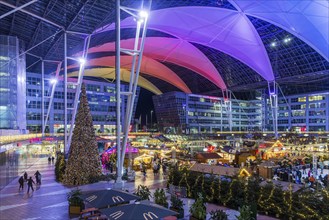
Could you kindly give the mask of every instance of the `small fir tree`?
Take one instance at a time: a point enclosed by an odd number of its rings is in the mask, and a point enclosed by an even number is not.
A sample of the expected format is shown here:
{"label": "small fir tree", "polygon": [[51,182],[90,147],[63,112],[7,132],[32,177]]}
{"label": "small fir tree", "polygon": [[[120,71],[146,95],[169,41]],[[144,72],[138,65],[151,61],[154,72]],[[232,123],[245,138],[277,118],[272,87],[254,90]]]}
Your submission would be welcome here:
{"label": "small fir tree", "polygon": [[71,185],[78,185],[87,184],[92,182],[101,175],[101,166],[99,157],[98,152],[98,148],[95,135],[92,118],[89,107],[86,93],[86,89],[84,84],[82,84],[79,107],[75,121],[75,125],[72,138],[69,155],[68,161],[66,167],[64,178],[64,184]]}

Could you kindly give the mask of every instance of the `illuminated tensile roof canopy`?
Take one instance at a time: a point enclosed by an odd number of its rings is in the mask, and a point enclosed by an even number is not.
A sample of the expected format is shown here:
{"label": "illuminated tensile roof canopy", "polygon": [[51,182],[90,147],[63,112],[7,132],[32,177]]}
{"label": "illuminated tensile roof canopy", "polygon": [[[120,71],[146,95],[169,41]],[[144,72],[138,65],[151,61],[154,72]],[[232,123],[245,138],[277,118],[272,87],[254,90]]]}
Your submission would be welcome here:
{"label": "illuminated tensile roof canopy", "polygon": [[[221,95],[221,89],[227,89],[240,94],[268,87],[266,82],[274,80],[279,84],[285,95],[329,90],[329,1],[325,0],[193,0],[186,1],[166,0],[164,1],[153,1],[149,15],[146,46],[142,57],[157,65],[149,65],[146,73],[144,68],[140,74],[163,92],[175,91],[179,90],[189,93]],[[28,72],[41,72],[41,60],[50,60],[60,62],[64,60],[64,35],[66,32],[67,44],[67,55],[72,57],[82,51],[85,37],[91,34],[89,61],[105,57],[114,56],[113,47],[115,40],[115,2],[106,0],[88,1],[66,1],[48,0],[36,1],[20,10],[26,1],[7,0],[0,2],[0,14],[5,16],[0,21],[0,35],[17,36],[22,46],[22,51],[26,51],[26,66]],[[136,22],[125,12],[121,10],[121,47],[129,47],[135,35]],[[121,0],[121,5],[140,9],[142,1],[130,0]],[[53,73],[57,67],[57,62],[45,62],[45,73]],[[68,60],[69,66],[76,61]],[[89,69],[101,66],[88,66]],[[114,66],[104,64],[100,67]],[[161,68],[155,72],[155,66]],[[131,69],[125,65],[124,70]]]}
{"label": "illuminated tensile roof canopy", "polygon": [[[157,61],[153,59],[147,57],[143,57],[141,65],[141,71],[146,74],[151,75],[158,78],[163,80],[175,86],[186,93],[191,93],[190,89],[187,87],[183,80],[178,77],[174,72],[164,65]],[[84,65],[86,65],[90,67],[95,66],[102,67],[100,66],[107,67],[114,67],[115,65],[115,56],[106,56],[108,57],[103,57],[99,58],[91,59]],[[132,61],[132,56],[121,56],[121,68],[126,69],[130,70],[131,69]],[[68,67],[68,69],[70,69],[78,67],[78,65],[73,65]]]}
{"label": "illuminated tensile roof canopy", "polygon": [[[88,69],[84,70],[84,75],[87,76],[103,78],[110,79],[115,79],[115,68],[91,68],[93,69]],[[159,95],[163,93],[153,84],[143,77],[139,75],[138,82],[138,86],[139,86],[152,92],[157,95]],[[130,71],[121,68],[120,73],[121,80],[125,82],[129,82],[130,80]],[[68,74],[68,77],[77,77],[78,75],[78,71],[75,71]]]}
{"label": "illuminated tensile roof canopy", "polygon": [[237,9],[248,15],[256,17],[274,24],[286,30],[306,42],[325,58],[327,60],[329,60],[329,1],[325,0],[314,0],[310,1],[300,0],[277,0],[273,1],[265,0],[230,0],[231,3],[236,6]]}
{"label": "illuminated tensile roof canopy", "polygon": [[[226,9],[210,7],[180,7],[178,8],[171,8],[153,11],[149,14],[149,18],[148,28],[168,33],[180,39],[214,48],[232,56],[249,66],[262,76],[265,80],[273,81],[274,77],[271,65],[265,48],[256,30],[250,21],[244,14],[237,11]],[[121,28],[132,28],[137,25],[133,17],[128,17],[121,22]],[[103,31],[113,30],[115,24],[103,29]],[[185,59],[183,56],[181,59]]]}
{"label": "illuminated tensile roof canopy", "polygon": [[[226,86],[223,80],[217,70],[208,58],[198,49],[190,43],[186,41],[181,39],[161,37],[148,37],[145,41],[145,45],[143,55],[145,57],[149,57],[158,60],[162,62],[170,62],[187,68],[207,78],[219,87],[219,88],[226,89]],[[111,51],[115,51],[115,45],[114,41],[109,43],[106,43],[97,47],[90,48],[88,51],[90,53]],[[121,40],[121,48],[133,48],[134,42],[135,39],[128,39],[126,40]],[[170,75],[166,75],[162,73],[163,77],[171,77]]]}

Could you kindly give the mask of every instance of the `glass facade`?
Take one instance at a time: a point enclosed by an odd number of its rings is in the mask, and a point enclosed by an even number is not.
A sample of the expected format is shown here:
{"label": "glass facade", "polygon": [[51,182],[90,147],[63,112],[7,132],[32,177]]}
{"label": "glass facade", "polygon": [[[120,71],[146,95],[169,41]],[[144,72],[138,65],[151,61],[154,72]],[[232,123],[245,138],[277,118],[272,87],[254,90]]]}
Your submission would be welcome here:
{"label": "glass facade", "polygon": [[[219,131],[273,131],[273,123],[271,106],[265,90],[258,91],[259,94],[255,100],[242,100],[232,99],[228,103],[222,98],[182,93],[180,92],[172,92],[156,96],[152,96],[159,124],[159,129],[168,133],[213,133]],[[329,131],[329,92],[318,94],[305,94],[283,97],[279,96],[278,103],[278,131],[293,131],[297,132],[306,131]]]}
{"label": "glass facade", "polygon": [[19,56],[19,42],[16,37],[6,36],[0,36],[0,129],[14,129],[22,131],[24,134],[26,127],[26,108],[25,104],[26,94],[26,83],[25,81],[26,77],[25,56]]}
{"label": "glass facade", "polygon": [[221,131],[256,131],[261,130],[262,121],[261,114],[261,101],[259,100],[248,101],[232,99],[231,101],[227,101],[222,98],[216,97],[206,96],[191,94],[187,94],[179,92],[172,92],[152,97],[153,100],[157,117],[159,122],[159,129],[167,133],[211,133]]}
{"label": "glass facade", "polygon": [[[295,95],[283,97],[279,96],[278,103],[278,131],[290,131],[294,132],[311,131],[329,131],[329,124],[328,120],[329,116],[329,92],[318,93],[314,93]],[[269,105],[266,106],[268,113],[266,116],[268,123],[271,119],[271,115],[269,114],[271,110]],[[266,129],[271,130],[272,126],[269,122]]]}
{"label": "glass facade", "polygon": [[[106,82],[100,82],[85,80],[83,81],[86,85],[87,95],[95,129],[99,132],[111,133],[115,131],[116,118],[115,115],[116,108],[115,95],[115,84]],[[30,133],[40,133],[42,128],[41,115],[42,98],[41,87],[41,74],[35,73],[28,73],[26,90],[27,94],[26,107],[27,105],[27,127]],[[46,127],[46,132],[53,133],[64,133],[64,89],[63,82],[59,81],[56,86],[56,90],[54,94],[53,104],[51,107],[49,118],[49,122]],[[68,101],[68,107],[73,107],[73,102],[75,95],[75,88],[70,88],[69,86],[67,95]],[[137,88],[132,119],[133,121],[139,95],[140,88],[138,86]],[[45,97],[51,92],[49,83],[49,79],[45,78]],[[121,112],[122,120],[123,122],[124,116],[123,111],[127,103],[127,96],[122,96],[123,99]],[[45,115],[49,105],[49,99],[45,98]],[[122,91],[127,91],[129,85],[121,84]],[[70,111],[68,111],[68,125],[69,125],[71,117]]]}

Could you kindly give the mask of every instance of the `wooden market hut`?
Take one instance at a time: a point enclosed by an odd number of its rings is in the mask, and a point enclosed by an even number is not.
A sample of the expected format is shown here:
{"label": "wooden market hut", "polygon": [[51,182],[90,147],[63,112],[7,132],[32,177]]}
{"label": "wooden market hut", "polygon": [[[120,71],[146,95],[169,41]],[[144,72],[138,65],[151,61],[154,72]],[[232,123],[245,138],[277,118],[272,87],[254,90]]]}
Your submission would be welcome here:
{"label": "wooden market hut", "polygon": [[258,168],[259,170],[259,175],[264,178],[267,179],[272,179],[274,175],[274,170],[280,166],[278,165],[277,165],[272,161],[266,161],[262,163],[261,163]]}
{"label": "wooden market hut", "polygon": [[252,172],[251,171],[251,170],[244,168],[229,167],[221,166],[210,165],[206,164],[202,164],[196,163],[197,164],[193,164],[190,168],[190,171],[193,171],[208,174],[212,174],[222,176],[230,176],[230,177],[239,175],[240,176],[250,176]]}
{"label": "wooden market hut", "polygon": [[236,157],[235,160],[237,164],[242,165],[242,164],[246,165],[246,161],[250,159],[254,160],[255,159],[255,155],[254,157],[250,152],[242,152],[237,154],[236,153]]}
{"label": "wooden market hut", "polygon": [[219,154],[215,153],[197,153],[195,157],[198,162],[201,163],[209,163],[213,161],[216,165],[219,162],[222,157]]}

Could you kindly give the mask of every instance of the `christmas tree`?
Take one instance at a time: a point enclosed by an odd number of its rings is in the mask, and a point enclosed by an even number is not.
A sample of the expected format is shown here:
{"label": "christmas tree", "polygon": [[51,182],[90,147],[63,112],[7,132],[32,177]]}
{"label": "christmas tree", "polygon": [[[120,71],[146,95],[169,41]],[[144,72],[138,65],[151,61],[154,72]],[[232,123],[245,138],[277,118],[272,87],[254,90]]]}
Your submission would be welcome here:
{"label": "christmas tree", "polygon": [[81,90],[80,98],[80,102],[77,114],[75,121],[75,125],[72,138],[68,160],[63,181],[64,184],[71,185],[78,185],[87,184],[95,181],[97,177],[101,175],[101,166],[99,157],[98,152],[98,148],[95,135],[92,118],[89,107],[87,98],[85,85],[83,83]]}

